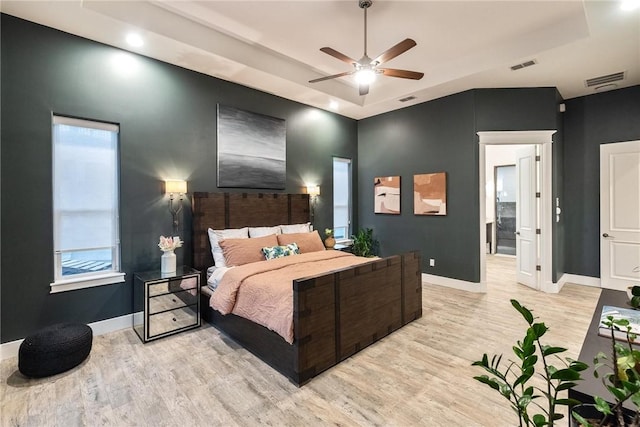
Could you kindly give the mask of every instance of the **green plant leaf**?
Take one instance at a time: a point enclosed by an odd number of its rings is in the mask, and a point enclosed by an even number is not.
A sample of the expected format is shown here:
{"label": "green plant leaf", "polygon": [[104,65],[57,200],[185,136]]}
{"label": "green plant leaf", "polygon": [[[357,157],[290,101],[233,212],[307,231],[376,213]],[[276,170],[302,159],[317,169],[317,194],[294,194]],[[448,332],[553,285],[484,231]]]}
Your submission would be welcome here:
{"label": "green plant leaf", "polygon": [[545,416],[541,414],[535,414],[532,419],[533,422],[536,427],[544,426],[548,424]]}
{"label": "green plant leaf", "polygon": [[498,384],[494,379],[490,379],[488,376],[484,375],[480,376],[474,376],[474,380],[475,379],[480,382],[486,384],[492,388],[499,391],[501,389],[500,388]]}
{"label": "green plant leaf", "polygon": [[546,333],[548,329],[545,325],[544,323],[536,323],[532,325],[532,327],[535,332],[537,338],[541,337]]}
{"label": "green plant leaf", "polygon": [[522,315],[530,326],[533,322],[534,318],[530,310],[520,304],[517,300],[513,299],[510,300],[510,301],[513,307]]}
{"label": "green plant leaf", "polygon": [[626,393],[622,390],[613,386],[607,386],[607,388],[612,395],[618,400],[622,400],[626,399]]}
{"label": "green plant leaf", "polygon": [[567,390],[576,386],[578,384],[574,382],[564,382],[562,383],[556,387],[556,390],[559,391]]}
{"label": "green plant leaf", "polygon": [[531,377],[534,373],[534,369],[530,368],[523,372],[523,374],[517,378],[513,385],[514,388],[520,384],[523,384],[527,382]]}
{"label": "green plant leaf", "polygon": [[603,399],[601,397],[595,396],[594,399],[596,409],[600,412],[604,414],[608,415],[612,414],[611,408],[608,402],[607,402]]}
{"label": "green plant leaf", "polygon": [[569,365],[570,368],[576,371],[580,372],[585,370],[588,369],[588,365],[585,363],[580,361],[576,361],[572,360]]}
{"label": "green plant leaf", "polygon": [[523,395],[525,396],[521,396],[518,401],[518,407],[522,409],[525,409],[529,404],[532,400],[531,396],[527,395]]}
{"label": "green plant leaf", "polygon": [[633,296],[640,296],[640,286],[632,286],[631,288],[631,292]]}
{"label": "green plant leaf", "polygon": [[552,379],[556,379],[566,381],[572,381],[579,380],[581,375],[577,372],[571,369],[567,368],[568,369],[561,369],[553,373],[550,378]]}
{"label": "green plant leaf", "polygon": [[526,358],[523,362],[522,367],[523,369],[527,369],[530,367],[536,366],[535,365],[538,359],[538,356],[534,354]]}
{"label": "green plant leaf", "polygon": [[558,347],[544,346],[542,350],[543,354],[544,357],[559,353],[567,351],[567,349],[566,348]]}

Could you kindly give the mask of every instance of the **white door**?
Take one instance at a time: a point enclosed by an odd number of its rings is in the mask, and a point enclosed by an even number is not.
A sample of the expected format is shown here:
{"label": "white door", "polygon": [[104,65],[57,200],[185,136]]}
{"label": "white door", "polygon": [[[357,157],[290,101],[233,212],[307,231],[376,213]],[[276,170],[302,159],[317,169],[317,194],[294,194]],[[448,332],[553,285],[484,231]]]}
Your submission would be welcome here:
{"label": "white door", "polygon": [[640,285],[640,141],[626,142],[600,145],[600,202],[601,218],[600,222],[601,260],[601,287],[606,288],[624,290],[631,285]]}
{"label": "white door", "polygon": [[516,173],[518,181],[516,196],[516,247],[517,265],[516,278],[519,283],[538,289],[537,258],[537,242],[536,229],[537,207],[535,195],[536,191],[536,154],[535,145],[519,147],[516,153]]}

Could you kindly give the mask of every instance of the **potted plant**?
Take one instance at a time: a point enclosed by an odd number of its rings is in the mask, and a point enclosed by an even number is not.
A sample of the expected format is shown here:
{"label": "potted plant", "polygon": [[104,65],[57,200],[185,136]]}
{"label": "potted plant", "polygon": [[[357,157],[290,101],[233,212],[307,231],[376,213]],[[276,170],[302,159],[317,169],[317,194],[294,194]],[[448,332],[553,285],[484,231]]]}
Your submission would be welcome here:
{"label": "potted plant", "polygon": [[636,309],[640,309],[640,286],[629,286],[627,289],[627,294],[629,298],[629,304],[632,308]]}
{"label": "potted plant", "polygon": [[373,231],[370,227],[365,229],[359,229],[356,234],[351,236],[353,242],[352,247],[352,253],[357,256],[366,257],[372,257],[377,255],[378,245],[378,241],[373,238]]}
{"label": "potted plant", "polygon": [[[628,319],[618,318],[609,315],[600,324],[607,328],[611,344],[611,358],[602,352],[598,353],[594,359],[594,376],[601,379],[604,385],[613,397],[611,404],[601,397],[595,396],[593,408],[597,411],[588,417],[581,412],[582,407],[575,408],[572,412],[573,418],[583,427],[607,426],[616,427],[640,427],[640,351],[633,348],[631,343],[636,339],[636,335],[631,332],[631,327]],[[623,406],[625,402],[631,402],[635,407],[632,416],[625,412]],[[623,333],[626,338],[626,342],[616,340],[616,335],[619,331]],[[609,372],[603,375],[597,371],[603,367],[609,368]]]}
{"label": "potted plant", "polygon": [[[581,378],[580,372],[588,368],[586,363],[558,356],[567,350],[562,347],[543,345],[541,339],[548,330],[544,323],[536,322],[532,312],[512,298],[511,304],[522,316],[529,325],[524,338],[512,347],[516,358],[501,365],[503,356],[494,355],[490,361],[486,352],[481,359],[471,364],[480,367],[491,375],[474,376],[475,379],[487,385],[498,392],[511,403],[511,407],[519,418],[519,426],[553,426],[556,421],[565,417],[556,410],[559,405],[572,405],[580,402],[571,399],[559,397],[559,393],[574,387]],[[537,374],[544,380],[544,387],[530,385],[530,381],[536,373],[536,366],[540,361],[544,369]],[[552,359],[560,362],[561,366],[551,364]],[[535,409],[531,410],[532,405]]]}

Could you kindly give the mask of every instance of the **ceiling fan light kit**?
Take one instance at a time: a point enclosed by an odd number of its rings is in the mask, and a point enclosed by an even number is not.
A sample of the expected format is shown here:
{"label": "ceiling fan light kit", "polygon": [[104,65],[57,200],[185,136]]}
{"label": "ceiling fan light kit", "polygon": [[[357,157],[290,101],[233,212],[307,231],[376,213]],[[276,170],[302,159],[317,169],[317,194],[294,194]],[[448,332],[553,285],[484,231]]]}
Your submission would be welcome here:
{"label": "ceiling fan light kit", "polygon": [[310,80],[309,83],[314,83],[331,79],[352,75],[354,76],[359,86],[359,92],[361,96],[368,94],[369,90],[369,86],[375,79],[378,74],[380,74],[391,77],[418,80],[422,78],[424,74],[420,72],[405,70],[385,68],[379,68],[378,66],[400,55],[415,46],[416,42],[412,39],[408,38],[395,45],[381,54],[373,60],[367,55],[367,10],[372,4],[373,0],[359,0],[357,5],[364,10],[364,54],[362,58],[357,61],[329,47],[324,47],[319,50],[353,66],[354,70]]}

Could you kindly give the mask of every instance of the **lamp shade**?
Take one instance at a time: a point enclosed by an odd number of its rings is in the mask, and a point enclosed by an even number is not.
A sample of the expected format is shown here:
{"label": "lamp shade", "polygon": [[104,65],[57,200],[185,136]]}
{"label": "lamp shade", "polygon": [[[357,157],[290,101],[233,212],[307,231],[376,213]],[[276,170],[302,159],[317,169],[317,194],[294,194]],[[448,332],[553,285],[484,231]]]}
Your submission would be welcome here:
{"label": "lamp shade", "polygon": [[320,187],[317,185],[307,185],[307,194],[308,194],[313,197],[315,196],[319,196],[320,194]]}
{"label": "lamp shade", "polygon": [[183,180],[165,180],[165,193],[177,193],[182,194],[187,193],[187,182]]}

